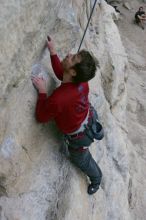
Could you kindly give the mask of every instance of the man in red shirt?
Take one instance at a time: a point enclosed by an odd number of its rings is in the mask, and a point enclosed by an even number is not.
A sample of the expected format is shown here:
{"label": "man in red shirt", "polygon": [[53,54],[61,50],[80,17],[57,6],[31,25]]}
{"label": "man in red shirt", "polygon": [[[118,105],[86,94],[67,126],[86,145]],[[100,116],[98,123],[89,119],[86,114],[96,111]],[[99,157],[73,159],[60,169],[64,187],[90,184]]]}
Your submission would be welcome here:
{"label": "man in red shirt", "polygon": [[89,178],[91,182],[88,188],[88,193],[91,194],[95,193],[98,189],[102,178],[102,173],[100,169],[90,153],[88,148],[90,144],[94,141],[94,136],[92,131],[91,133],[90,125],[94,124],[93,119],[94,112],[89,103],[88,98],[89,89],[88,82],[91,79],[95,76],[96,68],[95,62],[91,54],[87,51],[83,50],[76,54],[69,54],[60,62],[55,49],[53,41],[51,39],[47,41],[47,45],[50,53],[51,61],[54,72],[58,79],[62,81],[61,86],[54,91],[51,96],[47,97],[46,83],[45,79],[38,77],[33,77],[32,81],[38,91],[38,97],[36,107],[36,118],[39,122],[43,123],[47,122],[52,119],[55,120],[56,123],[61,132],[63,133],[69,149],[71,161],[85,173]]}

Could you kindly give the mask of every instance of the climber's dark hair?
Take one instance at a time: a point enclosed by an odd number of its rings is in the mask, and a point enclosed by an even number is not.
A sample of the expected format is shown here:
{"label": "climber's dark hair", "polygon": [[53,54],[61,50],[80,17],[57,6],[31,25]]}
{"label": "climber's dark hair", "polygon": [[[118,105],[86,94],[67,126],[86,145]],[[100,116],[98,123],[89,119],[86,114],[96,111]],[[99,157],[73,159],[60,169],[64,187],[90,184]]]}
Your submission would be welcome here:
{"label": "climber's dark hair", "polygon": [[142,9],[143,11],[143,6],[141,6],[140,5],[139,10]]}
{"label": "climber's dark hair", "polygon": [[81,57],[81,61],[73,66],[72,68],[76,71],[76,76],[73,77],[73,82],[78,83],[82,82],[86,82],[93,78],[95,75],[96,70],[96,66],[95,61],[93,57],[89,52],[85,50],[81,50],[79,53],[80,57]]}

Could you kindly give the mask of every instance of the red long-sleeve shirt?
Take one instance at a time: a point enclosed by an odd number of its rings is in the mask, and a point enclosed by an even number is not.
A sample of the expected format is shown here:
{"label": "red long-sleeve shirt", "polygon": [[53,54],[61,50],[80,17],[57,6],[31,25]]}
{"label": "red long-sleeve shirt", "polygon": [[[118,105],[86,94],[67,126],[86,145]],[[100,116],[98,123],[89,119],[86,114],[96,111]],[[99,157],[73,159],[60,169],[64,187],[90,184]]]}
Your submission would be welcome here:
{"label": "red long-sleeve shirt", "polygon": [[[53,92],[51,96],[47,97],[47,94],[38,94],[38,98],[36,108],[36,119],[40,122],[44,123],[50,121],[48,120],[54,119],[58,127],[64,134],[66,133],[70,133],[78,129],[85,118],[88,112],[89,106],[88,97],[89,89],[88,84],[87,82],[83,83],[78,83],[78,84],[70,82],[66,83],[62,83],[60,87],[59,87],[54,91]],[[60,61],[57,55],[53,55],[52,57],[51,55],[51,60],[52,66],[56,76],[62,81],[63,79],[63,69]]]}

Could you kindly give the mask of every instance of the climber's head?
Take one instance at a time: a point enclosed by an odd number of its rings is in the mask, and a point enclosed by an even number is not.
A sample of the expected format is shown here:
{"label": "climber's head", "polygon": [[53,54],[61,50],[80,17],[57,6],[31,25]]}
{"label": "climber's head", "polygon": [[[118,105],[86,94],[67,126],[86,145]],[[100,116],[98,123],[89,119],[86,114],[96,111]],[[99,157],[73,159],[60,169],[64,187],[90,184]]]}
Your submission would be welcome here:
{"label": "climber's head", "polygon": [[95,61],[91,54],[87,51],[86,50],[82,50],[76,54],[68,54],[62,62],[63,67],[65,72],[68,72],[72,77],[72,81],[76,83],[82,82],[86,82],[93,78],[95,75],[96,70],[96,66]]}
{"label": "climber's head", "polygon": [[139,11],[143,11],[143,7],[141,7],[143,6],[139,7]]}

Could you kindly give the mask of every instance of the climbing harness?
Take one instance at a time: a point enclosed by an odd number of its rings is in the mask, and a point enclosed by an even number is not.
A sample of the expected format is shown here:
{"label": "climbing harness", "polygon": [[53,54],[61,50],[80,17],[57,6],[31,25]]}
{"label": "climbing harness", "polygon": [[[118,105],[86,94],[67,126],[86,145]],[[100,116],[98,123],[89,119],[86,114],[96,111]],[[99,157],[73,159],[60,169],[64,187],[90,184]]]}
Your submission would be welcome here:
{"label": "climbing harness", "polygon": [[98,120],[98,116],[96,111],[93,106],[90,105],[90,111],[88,119],[88,123],[83,125],[84,126],[84,130],[77,133],[75,132],[76,133],[65,134],[64,137],[65,144],[69,145],[71,148],[76,149],[82,148],[83,146],[85,147],[89,147],[94,140],[94,139],[99,140],[103,139],[104,135],[104,131],[102,126],[99,122]]}
{"label": "climbing harness", "polygon": [[78,53],[80,49],[84,39],[88,26],[90,21],[95,7],[97,0],[95,0],[94,4],[91,11],[90,16],[87,23],[83,36],[81,40],[81,42],[79,46],[78,51]]}

